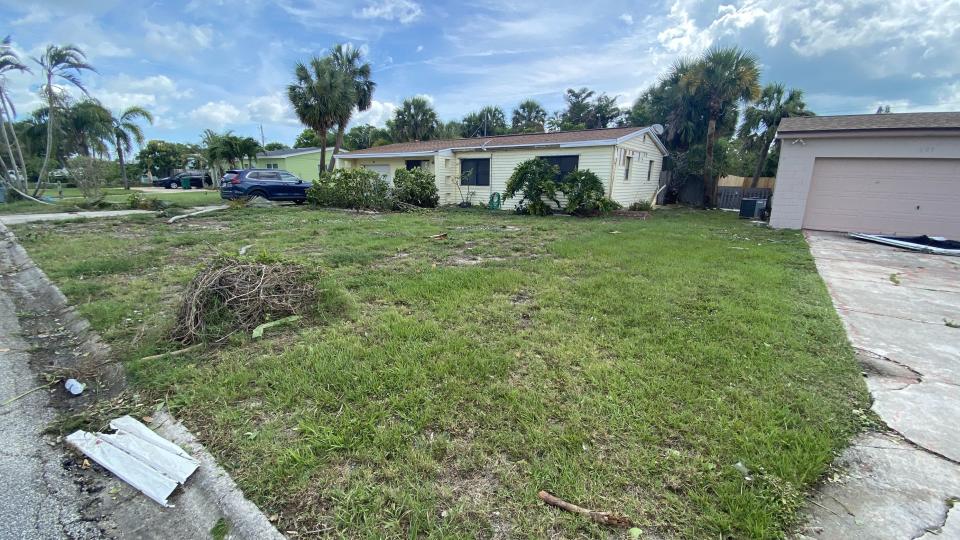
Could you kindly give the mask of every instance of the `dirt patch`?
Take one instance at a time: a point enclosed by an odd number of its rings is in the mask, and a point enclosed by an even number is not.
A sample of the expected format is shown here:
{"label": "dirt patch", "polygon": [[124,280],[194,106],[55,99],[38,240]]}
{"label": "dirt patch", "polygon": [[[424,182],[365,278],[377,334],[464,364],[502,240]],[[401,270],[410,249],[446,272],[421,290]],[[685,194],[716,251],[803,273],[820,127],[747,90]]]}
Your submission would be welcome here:
{"label": "dirt patch", "polygon": [[471,255],[458,255],[447,259],[444,263],[445,266],[474,266],[488,262],[503,261],[507,258],[494,256],[487,257]]}
{"label": "dirt patch", "polygon": [[611,215],[618,217],[628,218],[632,219],[647,220],[650,216],[650,212],[644,211],[620,210],[614,210]]}

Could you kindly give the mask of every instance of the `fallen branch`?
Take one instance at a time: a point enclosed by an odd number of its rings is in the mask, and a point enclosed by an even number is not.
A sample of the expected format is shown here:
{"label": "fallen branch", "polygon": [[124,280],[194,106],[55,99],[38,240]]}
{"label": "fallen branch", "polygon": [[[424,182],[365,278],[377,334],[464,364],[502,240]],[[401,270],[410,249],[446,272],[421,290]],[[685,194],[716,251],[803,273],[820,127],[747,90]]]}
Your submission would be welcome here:
{"label": "fallen branch", "polygon": [[632,521],[628,518],[624,516],[607,512],[601,512],[589,510],[563,500],[545,491],[540,491],[538,494],[539,498],[547,504],[569,512],[584,515],[595,522],[606,525],[629,528],[633,526]]}
{"label": "fallen branch", "polygon": [[141,361],[155,360],[164,357],[169,356],[173,357],[182,355],[197,349],[203,347],[204,343],[200,343],[185,348],[173,351],[158,354],[141,358]]}
{"label": "fallen branch", "polygon": [[285,324],[295,322],[301,319],[301,316],[297,315],[293,315],[281,319],[261,324],[254,329],[251,336],[256,339],[263,337],[264,330]]}
{"label": "fallen branch", "polygon": [[429,238],[435,240],[440,240],[445,239],[448,237],[448,233],[439,233],[441,234],[432,235],[427,238]]}
{"label": "fallen branch", "polygon": [[193,212],[176,216],[171,217],[167,222],[168,224],[172,224],[182,219],[226,209],[227,209],[227,205],[215,206],[217,207],[206,208]]}
{"label": "fallen branch", "polygon": [[31,389],[18,395],[3,402],[0,406],[4,407],[32,393],[49,387],[61,381],[63,379],[57,379],[48,383]]}
{"label": "fallen branch", "polygon": [[240,248],[239,253],[237,253],[241,256],[245,255],[250,248],[254,247],[254,244],[249,244]]}

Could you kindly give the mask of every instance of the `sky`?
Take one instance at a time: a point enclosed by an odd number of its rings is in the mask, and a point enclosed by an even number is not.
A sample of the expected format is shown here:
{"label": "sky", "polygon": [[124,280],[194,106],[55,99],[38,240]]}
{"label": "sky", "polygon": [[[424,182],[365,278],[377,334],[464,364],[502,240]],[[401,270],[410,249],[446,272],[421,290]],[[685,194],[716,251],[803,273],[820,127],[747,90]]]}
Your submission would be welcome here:
{"label": "sky", "polygon": [[[534,97],[549,111],[562,109],[565,88],[586,86],[614,97],[626,107],[679,58],[693,56],[713,45],[738,45],[757,55],[762,67],[761,83],[776,82],[804,90],[809,107],[818,114],[870,113],[883,103],[895,112],[960,110],[960,0],[730,0],[726,2],[660,1],[509,0],[432,2],[421,0],[188,0],[0,0],[0,36],[9,34],[22,58],[37,57],[48,44],[77,44],[99,72],[81,75],[91,94],[115,112],[132,105],[144,106],[156,116],[155,124],[146,128],[147,138],[196,143],[205,127],[260,139],[261,125],[265,140],[291,144],[302,128],[284,96],[296,62],[326,53],[334,43],[351,43],[364,51],[377,85],[372,108],[356,114],[353,123],[382,126],[405,97],[420,95],[430,99],[442,120],[452,120],[488,104],[501,106],[507,113],[521,100]],[[38,70],[32,75],[12,75],[7,83],[21,117],[40,105]]]}

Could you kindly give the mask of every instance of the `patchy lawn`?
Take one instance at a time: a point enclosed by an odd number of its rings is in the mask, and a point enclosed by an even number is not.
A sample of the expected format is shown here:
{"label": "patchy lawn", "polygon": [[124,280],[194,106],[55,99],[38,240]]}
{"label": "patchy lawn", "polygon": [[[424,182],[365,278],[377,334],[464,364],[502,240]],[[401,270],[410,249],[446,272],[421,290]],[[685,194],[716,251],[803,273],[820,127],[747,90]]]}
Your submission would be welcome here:
{"label": "patchy lawn", "polygon": [[[133,190],[125,190],[121,188],[109,188],[104,190],[104,202],[119,204],[125,208],[131,194],[138,193],[149,199],[161,199],[177,207],[184,208],[207,205],[214,205],[223,203],[218,190],[171,190],[167,192],[141,192]],[[5,203],[0,203],[0,214],[28,214],[76,211],[81,210],[76,206],[85,200],[77,188],[64,188],[64,197],[60,199],[55,188],[46,190],[44,195],[54,198],[54,205],[42,204],[27,200],[21,200]]]}
{"label": "patchy lawn", "polygon": [[[18,226],[15,230],[30,253],[124,358],[134,381],[146,395],[159,396],[191,427],[266,514],[279,514],[279,529],[309,536],[338,531],[349,537],[605,537],[610,530],[542,505],[536,497],[541,488],[588,508],[625,513],[650,535],[689,538],[777,538],[793,524],[802,495],[856,430],[869,400],[842,328],[800,233],[758,228],[723,212],[660,211],[651,220],[540,218],[451,210],[425,214],[364,215],[290,207],[236,210],[168,226],[150,218]],[[324,318],[301,327],[276,331],[261,343],[235,339],[217,352],[142,362],[141,356],[178,347],[167,340],[178,294],[204,260],[249,244],[253,255],[287,258],[322,268]],[[754,472],[749,482],[732,466],[740,460]]]}

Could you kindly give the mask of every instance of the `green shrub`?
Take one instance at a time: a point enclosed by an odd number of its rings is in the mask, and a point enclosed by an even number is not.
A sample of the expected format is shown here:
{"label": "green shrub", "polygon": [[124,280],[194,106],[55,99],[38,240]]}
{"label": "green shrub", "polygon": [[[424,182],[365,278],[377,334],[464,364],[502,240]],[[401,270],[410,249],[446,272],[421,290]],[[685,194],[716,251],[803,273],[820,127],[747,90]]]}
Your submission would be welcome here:
{"label": "green shrub", "polygon": [[435,208],[439,201],[439,194],[436,186],[435,175],[421,168],[417,167],[411,170],[397,169],[394,176],[394,195],[398,201],[424,208]]}
{"label": "green shrub", "polygon": [[629,210],[634,211],[648,211],[652,210],[652,206],[651,202],[646,200],[638,201],[630,205]]}
{"label": "green shrub", "polygon": [[[557,186],[553,179],[559,174],[559,168],[542,159],[534,158],[518,164],[507,183],[504,198],[508,199],[514,197],[518,192],[522,192],[522,197],[518,204],[518,211],[535,215],[549,215],[553,211],[544,199],[554,202],[559,209],[561,205],[557,199]],[[529,200],[529,204],[524,203]]]}
{"label": "green shrub", "polygon": [[583,216],[602,214],[606,214],[620,206],[616,203],[605,197],[603,183],[596,174],[589,170],[577,170],[568,174],[560,184],[559,189],[565,196],[567,200],[564,210],[571,214]]}
{"label": "green shrub", "polygon": [[359,210],[364,209],[383,211],[393,209],[394,201],[387,183],[379,174],[374,171],[362,168],[351,169],[336,169],[331,172],[325,172],[307,191],[307,199],[311,204],[327,207],[347,208]]}

